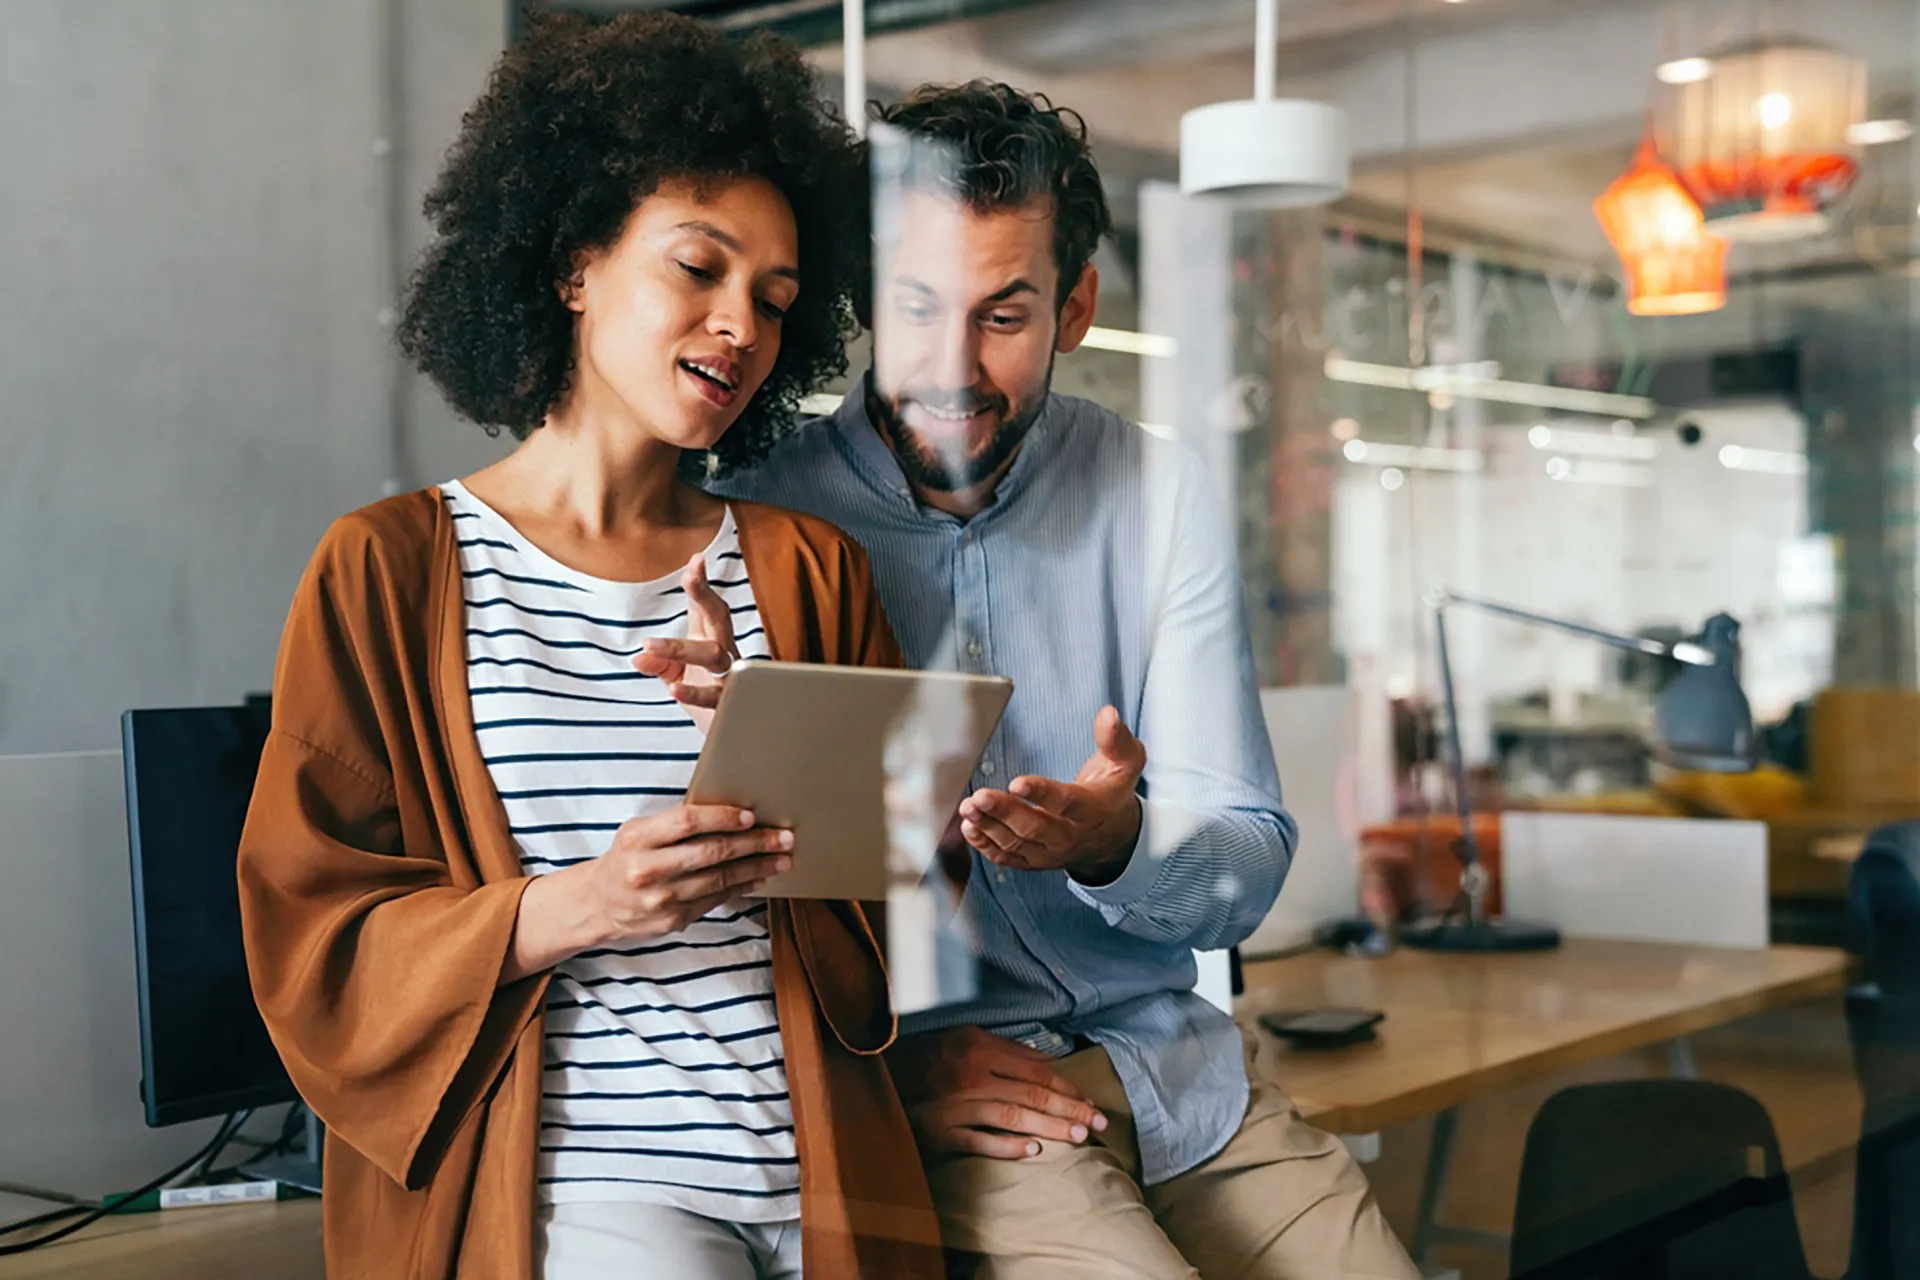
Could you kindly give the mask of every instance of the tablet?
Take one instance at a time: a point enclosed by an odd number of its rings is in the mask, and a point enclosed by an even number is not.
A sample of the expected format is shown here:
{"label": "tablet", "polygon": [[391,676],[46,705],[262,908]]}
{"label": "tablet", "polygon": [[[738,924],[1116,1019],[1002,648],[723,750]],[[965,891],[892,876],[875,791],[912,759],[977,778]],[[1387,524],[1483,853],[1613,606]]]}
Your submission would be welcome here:
{"label": "tablet", "polygon": [[739,663],[730,674],[688,791],[689,802],[737,804],[752,809],[762,825],[791,827],[795,841],[790,870],[767,881],[766,897],[885,900],[890,871],[915,883],[933,859],[937,842],[968,789],[971,776],[1011,696],[1013,685],[1006,677],[753,660]]}

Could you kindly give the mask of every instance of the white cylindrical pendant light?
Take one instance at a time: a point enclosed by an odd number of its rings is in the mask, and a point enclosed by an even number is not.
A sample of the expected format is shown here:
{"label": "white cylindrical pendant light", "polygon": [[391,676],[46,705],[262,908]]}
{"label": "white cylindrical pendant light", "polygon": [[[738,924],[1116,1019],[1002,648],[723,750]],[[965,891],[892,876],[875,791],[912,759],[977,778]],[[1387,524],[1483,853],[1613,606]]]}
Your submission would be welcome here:
{"label": "white cylindrical pendant light", "polygon": [[1255,97],[1251,100],[1217,103],[1191,110],[1182,117],[1180,139],[1181,187],[1184,194],[1240,197],[1272,207],[1298,207],[1328,203],[1346,193],[1350,177],[1349,127],[1344,111],[1319,101],[1274,99],[1278,0],[1256,0]]}

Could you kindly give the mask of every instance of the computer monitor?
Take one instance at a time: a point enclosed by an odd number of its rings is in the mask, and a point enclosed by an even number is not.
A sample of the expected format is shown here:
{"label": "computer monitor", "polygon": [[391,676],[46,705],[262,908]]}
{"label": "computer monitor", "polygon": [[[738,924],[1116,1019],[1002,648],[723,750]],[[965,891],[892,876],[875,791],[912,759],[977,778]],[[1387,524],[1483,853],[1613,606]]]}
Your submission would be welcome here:
{"label": "computer monitor", "polygon": [[297,1095],[263,1024],[251,991],[241,933],[236,866],[240,837],[269,723],[269,709],[264,699],[250,699],[246,706],[130,711],[122,719],[134,916],[145,1113],[149,1126],[164,1126],[247,1108],[297,1101]]}

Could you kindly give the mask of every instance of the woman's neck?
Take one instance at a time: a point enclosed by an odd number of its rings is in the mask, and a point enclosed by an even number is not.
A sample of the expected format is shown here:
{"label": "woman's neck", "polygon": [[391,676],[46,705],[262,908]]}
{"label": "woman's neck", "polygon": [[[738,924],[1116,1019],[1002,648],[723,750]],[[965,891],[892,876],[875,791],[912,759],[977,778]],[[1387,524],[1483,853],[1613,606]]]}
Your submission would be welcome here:
{"label": "woman's neck", "polygon": [[709,543],[724,521],[725,503],[678,479],[679,451],[636,424],[556,413],[507,458],[465,479],[470,492],[497,511],[540,551],[576,571],[613,582],[650,582],[676,571]]}
{"label": "woman's neck", "polygon": [[580,537],[617,539],[651,529],[676,528],[705,523],[712,501],[678,477],[680,450],[659,440],[635,422],[611,420],[611,416],[573,409],[555,413],[506,459],[472,478],[488,488],[512,493],[508,504],[544,523],[565,525]]}

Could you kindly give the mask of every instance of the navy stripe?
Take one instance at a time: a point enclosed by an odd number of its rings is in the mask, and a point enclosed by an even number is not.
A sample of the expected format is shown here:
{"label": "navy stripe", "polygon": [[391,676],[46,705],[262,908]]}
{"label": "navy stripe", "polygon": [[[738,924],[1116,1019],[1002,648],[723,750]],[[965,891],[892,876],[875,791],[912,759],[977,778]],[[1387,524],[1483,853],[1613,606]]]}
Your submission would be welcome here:
{"label": "navy stripe", "polygon": [[536,727],[577,728],[640,729],[684,728],[692,723],[690,718],[626,721],[614,719],[604,720],[581,720],[546,718],[519,718],[478,722],[474,725],[475,731],[507,728]]}
{"label": "navy stripe", "polygon": [[510,582],[574,592],[583,592],[584,588],[570,583],[549,579],[516,575],[491,566],[473,570],[463,570],[463,577],[467,579],[494,576]]}
{"label": "navy stripe", "polygon": [[764,902],[754,906],[746,908],[738,912],[725,915],[709,914],[701,919],[708,923],[727,923],[743,919],[752,918],[764,915],[767,910],[767,906]]}
{"label": "navy stripe", "polygon": [[529,686],[485,686],[469,689],[470,699],[485,696],[518,694],[526,696],[630,707],[677,706],[676,699],[670,698],[656,700],[601,697],[572,692],[540,689]]}
{"label": "navy stripe", "polygon": [[699,753],[581,753],[551,752],[485,757],[489,766],[513,764],[577,761],[654,762],[690,762],[699,760]]}
{"label": "navy stripe", "polygon": [[663,987],[728,973],[743,972],[772,968],[770,959],[712,967],[702,970],[668,976],[642,975],[607,975],[585,978],[569,975],[569,980],[580,987],[593,988],[608,985],[641,982]]}
{"label": "navy stripe", "polygon": [[[717,579],[709,579],[709,586],[717,590],[732,589],[748,585],[748,579],[742,578],[729,580]],[[662,591],[662,595],[684,594],[684,588],[679,586],[673,586]]]}
{"label": "navy stripe", "polygon": [[664,796],[675,797],[684,795],[685,787],[585,787],[581,788],[559,788],[501,791],[497,793],[501,800],[524,800],[548,798],[603,796],[629,797],[636,796]]}
{"label": "navy stripe", "polygon": [[601,948],[577,953],[574,959],[595,959],[609,957],[632,957],[660,954],[681,950],[715,949],[766,940],[767,934],[761,933],[744,935],[735,939],[720,941],[696,942],[684,942],[680,941],[626,948]]}
{"label": "navy stripe", "polygon": [[[481,519],[480,513],[475,512],[452,511],[451,518],[455,520],[477,520]],[[446,501],[450,507],[453,501],[451,497],[447,497]]]}
{"label": "navy stripe", "polygon": [[756,993],[732,997],[702,1005],[646,1004],[618,1007],[603,1003],[590,997],[571,1001],[554,1000],[549,1003],[549,1010],[573,1007],[599,1009],[615,1016],[625,1016],[637,1013],[704,1013],[751,1004],[769,1002],[771,996]]}
{"label": "navy stripe", "polygon": [[[583,831],[617,831],[622,824],[618,822],[605,822],[597,823],[582,822],[524,826],[510,826],[509,831],[515,835],[546,834],[560,832]],[[527,855],[525,860],[549,862],[554,861],[538,855]]]}
{"label": "navy stripe", "polygon": [[469,669],[482,666],[511,667],[528,667],[571,678],[594,681],[626,681],[655,679],[636,670],[616,670],[600,672],[575,672],[525,657],[501,658],[489,656],[468,658]]}
{"label": "navy stripe", "polygon": [[466,599],[464,603],[470,608],[482,608],[505,606],[519,612],[535,616],[573,619],[599,625],[631,630],[652,627],[663,626],[687,617],[686,609],[660,618],[634,620],[601,618],[575,611],[537,608],[525,605],[505,597],[483,600]]}
{"label": "navy stripe", "polygon": [[798,1157],[759,1157],[734,1155],[708,1151],[588,1146],[571,1144],[564,1146],[541,1145],[542,1154],[579,1153],[698,1160],[728,1164],[762,1166],[798,1166]]}
{"label": "navy stripe", "polygon": [[635,1185],[657,1185],[730,1196],[743,1196],[759,1198],[775,1198],[793,1194],[799,1187],[782,1189],[760,1190],[732,1187],[722,1188],[653,1179],[600,1176],[544,1176],[539,1179],[541,1185],[551,1185],[563,1183],[609,1183]]}
{"label": "navy stripe", "polygon": [[765,1103],[787,1101],[790,1097],[786,1090],[765,1094],[739,1094],[711,1093],[704,1090],[686,1090],[614,1091],[544,1091],[542,1097],[546,1099],[582,1101],[640,1101],[664,1098],[699,1098],[720,1102]]}
{"label": "navy stripe", "polygon": [[598,1062],[574,1060],[560,1060],[548,1062],[544,1069],[548,1071],[570,1069],[597,1070],[635,1069],[657,1067],[666,1067],[692,1074],[720,1071],[746,1071],[752,1073],[783,1068],[785,1058],[775,1058],[759,1064],[726,1062],[691,1064],[677,1064],[666,1058],[651,1058]]}
{"label": "navy stripe", "polygon": [[[697,1040],[717,1044],[727,1044],[777,1034],[779,1030],[777,1023],[768,1026],[722,1035],[714,1035],[699,1031],[680,1031],[663,1034],[651,1034],[645,1037],[643,1042],[650,1045]],[[619,1027],[572,1032],[548,1030],[548,1039],[588,1040],[633,1035],[629,1028]]]}
{"label": "navy stripe", "polygon": [[758,635],[764,634],[765,630],[764,626],[757,626],[739,634],[734,637],[736,642]]}
{"label": "navy stripe", "polygon": [[484,546],[511,551],[517,553],[519,549],[510,543],[484,537],[473,538],[475,539],[458,540],[458,546],[463,547]]}
{"label": "navy stripe", "polygon": [[718,561],[724,561],[731,560],[744,562],[745,557],[740,551],[728,551],[721,553],[714,558]]}
{"label": "navy stripe", "polygon": [[469,637],[495,639],[512,637],[529,639],[553,649],[592,649],[615,657],[630,658],[641,651],[637,648],[619,648],[603,645],[587,640],[554,640],[521,628],[506,627],[490,629],[469,628],[464,633]]}
{"label": "navy stripe", "polygon": [[549,1121],[540,1124],[541,1130],[556,1129],[572,1132],[678,1132],[705,1131],[743,1131],[759,1137],[795,1131],[793,1125],[758,1127],[743,1124],[720,1122],[689,1122],[660,1125],[630,1125],[573,1123]]}

